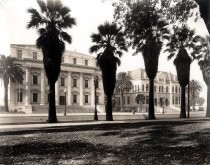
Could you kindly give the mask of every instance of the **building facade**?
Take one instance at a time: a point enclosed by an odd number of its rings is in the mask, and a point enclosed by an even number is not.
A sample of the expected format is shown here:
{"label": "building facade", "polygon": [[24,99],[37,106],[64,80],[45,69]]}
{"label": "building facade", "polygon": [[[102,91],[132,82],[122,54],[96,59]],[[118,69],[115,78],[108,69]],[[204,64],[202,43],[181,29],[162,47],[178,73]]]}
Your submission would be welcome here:
{"label": "building facade", "polygon": [[[103,86],[101,77],[101,73],[96,66],[96,62],[95,57],[77,52],[71,51],[65,51],[65,52],[62,58],[61,71],[58,80],[55,85],[55,98],[56,102],[57,112],[63,112],[65,105],[67,112],[89,112],[94,110],[95,101],[94,84],[94,80],[95,76],[98,76],[98,81],[97,85],[96,98],[97,108],[100,112],[104,110],[104,97]],[[10,83],[9,92],[9,100],[10,110],[15,109],[23,111],[26,113],[36,113],[47,112],[48,108],[48,92],[49,88],[42,61],[43,56],[41,51],[37,49],[35,45],[24,45],[10,44],[11,56],[17,58],[17,62],[21,64],[25,73],[23,82],[15,83],[17,84]]]}
{"label": "building facade", "polygon": [[[179,110],[181,102],[181,89],[176,76],[168,72],[166,72],[158,71],[158,72],[154,81],[154,99],[155,111],[158,112],[162,112],[164,107],[164,110]],[[133,85],[133,87],[130,91],[126,92],[125,92],[123,100],[124,110],[129,111],[134,109],[137,111],[141,112],[145,112],[148,110],[149,104],[149,80],[145,71],[145,69],[138,69],[133,71],[129,71],[128,73],[131,77]],[[138,105],[140,104],[136,102],[136,96],[140,94],[144,96],[144,98],[141,105]],[[117,99],[117,104],[115,105],[119,106],[120,104],[120,97],[118,94]]]}

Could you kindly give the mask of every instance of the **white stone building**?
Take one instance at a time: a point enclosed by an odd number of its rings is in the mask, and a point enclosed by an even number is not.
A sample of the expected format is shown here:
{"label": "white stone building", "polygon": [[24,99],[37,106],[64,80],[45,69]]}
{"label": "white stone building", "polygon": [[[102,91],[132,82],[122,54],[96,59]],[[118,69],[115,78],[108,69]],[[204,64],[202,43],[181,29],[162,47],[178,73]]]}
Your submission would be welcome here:
{"label": "white stone building", "polygon": [[[95,100],[94,93],[94,76],[99,76],[98,86],[96,94],[97,109],[100,111],[104,111],[104,97],[103,86],[101,77],[101,73],[96,66],[96,62],[95,57],[77,52],[71,51],[65,51],[64,55],[62,59],[61,72],[58,80],[55,85],[56,101],[57,112],[64,112],[65,99],[66,103],[67,112],[88,112],[93,111],[94,107]],[[11,110],[15,109],[24,111],[27,113],[46,113],[48,109],[48,84],[43,65],[42,58],[42,52],[37,49],[35,45],[27,45],[11,44],[11,56],[17,58],[18,63],[22,64],[25,73],[23,82],[16,84],[10,84],[9,91],[9,106]]]}
{"label": "white stone building", "polygon": [[[154,81],[154,99],[155,111],[157,112],[161,112],[163,108],[160,104],[161,97],[164,100],[166,104],[164,106],[165,110],[179,110],[179,109],[181,102],[181,89],[176,76],[168,72],[158,71],[158,72]],[[127,92],[125,92],[123,100],[123,103],[125,108],[124,109],[128,111],[134,109],[138,111],[146,112],[149,106],[148,104],[149,102],[149,80],[146,73],[144,69],[136,69],[138,70],[130,71],[128,73],[132,79],[133,87],[131,91]],[[140,106],[136,101],[136,96],[141,93],[144,97],[143,105],[142,106],[142,111],[140,107]],[[118,94],[117,99],[117,106],[121,105],[120,104],[120,97]]]}

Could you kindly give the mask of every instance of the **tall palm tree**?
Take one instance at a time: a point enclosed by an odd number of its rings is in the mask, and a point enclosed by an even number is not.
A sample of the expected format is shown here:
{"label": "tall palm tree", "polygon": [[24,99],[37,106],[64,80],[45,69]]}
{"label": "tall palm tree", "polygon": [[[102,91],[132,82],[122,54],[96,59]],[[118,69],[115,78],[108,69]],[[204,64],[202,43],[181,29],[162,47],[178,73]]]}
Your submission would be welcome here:
{"label": "tall palm tree", "polygon": [[154,106],[154,80],[156,76],[158,68],[158,63],[159,57],[163,44],[163,40],[168,38],[169,31],[167,27],[168,24],[161,12],[161,10],[158,6],[158,1],[143,1],[145,0],[137,1],[128,1],[130,0],[125,1],[121,0],[121,6],[117,6],[115,12],[115,17],[118,22],[123,26],[124,26],[127,38],[130,45],[135,50],[135,54],[142,54],[145,66],[145,70],[149,79],[149,104],[148,119],[155,119]]}
{"label": "tall palm tree", "polygon": [[7,112],[9,111],[8,104],[8,86],[9,82],[11,83],[20,82],[24,79],[23,78],[24,73],[21,67],[21,64],[19,64],[15,62],[15,58],[8,56],[7,57],[4,55],[0,55],[0,75],[3,79],[4,85],[4,103],[5,111]]}
{"label": "tall palm tree", "polygon": [[190,87],[189,91],[190,89],[190,94],[192,103],[193,111],[195,111],[195,106],[196,98],[200,97],[199,96],[199,93],[202,89],[202,87],[199,82],[195,80],[191,80],[190,83]]}
{"label": "tall palm tree", "polygon": [[122,50],[127,51],[127,48],[125,43],[124,34],[121,30],[121,28],[118,28],[116,24],[111,24],[107,22],[103,23],[105,24],[99,26],[98,28],[98,32],[97,34],[95,33],[91,35],[92,41],[94,45],[90,47],[90,53],[97,53],[97,64],[100,68],[102,72],[103,85],[105,94],[107,98],[106,107],[105,105],[106,115],[106,120],[110,121],[113,120],[112,111],[112,97],[115,87],[116,79],[116,75],[117,65],[120,65],[120,60],[121,59],[117,58],[122,56]]}
{"label": "tall palm tree", "polygon": [[[174,63],[176,66],[178,80],[181,87],[181,105],[180,118],[186,118],[185,95],[185,89],[188,83],[189,83],[190,71],[190,65],[192,61],[192,60],[201,58],[201,55],[197,54],[198,50],[196,49],[195,48],[195,44],[196,46],[198,36],[195,36],[195,34],[194,30],[191,30],[187,25],[183,24],[181,27],[175,26],[173,28],[174,32],[171,37],[170,41],[168,42],[166,46],[168,47],[165,51],[169,52],[168,60],[169,60],[176,55],[177,51],[179,52],[174,60]],[[191,58],[189,55],[187,51],[187,49],[192,51],[191,56]]]}
{"label": "tall palm tree", "polygon": [[75,23],[75,19],[70,16],[70,9],[62,4],[60,0],[47,0],[46,4],[45,2],[41,0],[36,0],[40,8],[40,12],[33,8],[28,9],[28,11],[31,15],[31,19],[28,24],[26,28],[37,28],[39,36],[35,43],[37,47],[42,50],[43,56],[43,60],[45,72],[48,80],[49,90],[49,100],[48,123],[55,123],[57,122],[55,102],[55,84],[57,80],[60,73],[60,68],[62,56],[65,49],[65,43],[63,42],[67,42],[70,44],[72,40],[70,35],[62,30],[64,29],[71,28]]}
{"label": "tall palm tree", "polygon": [[117,77],[115,90],[117,94],[120,94],[120,100],[121,98],[120,105],[121,111],[123,111],[124,110],[123,105],[124,92],[128,92],[132,89],[132,85],[133,85],[131,81],[132,78],[125,72],[121,72],[117,74]]}

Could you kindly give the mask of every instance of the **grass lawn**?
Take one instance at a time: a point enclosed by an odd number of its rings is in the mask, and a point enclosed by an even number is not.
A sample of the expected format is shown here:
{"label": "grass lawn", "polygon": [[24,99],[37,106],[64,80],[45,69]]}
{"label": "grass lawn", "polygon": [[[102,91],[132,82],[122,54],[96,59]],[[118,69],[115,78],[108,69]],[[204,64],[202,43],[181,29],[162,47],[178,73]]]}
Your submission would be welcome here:
{"label": "grass lawn", "polygon": [[74,165],[87,164],[97,164],[130,165],[138,165],[149,164],[154,165],[165,164],[163,165],[178,164],[195,165],[210,164],[210,119],[197,119],[193,120],[164,121],[158,120],[152,122],[148,121],[144,121],[126,124],[109,124],[86,126],[60,127],[33,129],[29,130],[25,129],[17,130],[8,130],[0,132],[0,164],[26,164],[30,165],[37,164],[70,164]]}

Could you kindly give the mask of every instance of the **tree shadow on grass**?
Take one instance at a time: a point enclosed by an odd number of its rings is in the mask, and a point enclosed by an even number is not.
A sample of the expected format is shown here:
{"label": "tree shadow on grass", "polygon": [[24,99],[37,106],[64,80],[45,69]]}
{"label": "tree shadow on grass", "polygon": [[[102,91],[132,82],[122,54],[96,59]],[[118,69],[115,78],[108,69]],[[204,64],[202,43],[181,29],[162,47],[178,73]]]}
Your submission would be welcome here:
{"label": "tree shadow on grass", "polygon": [[[197,121],[194,121],[164,121],[122,124],[108,124],[91,126],[68,128],[69,127],[59,128],[42,129],[31,131],[34,133],[49,133],[66,132],[70,132],[87,131],[94,133],[96,131],[102,131],[94,138],[98,138],[101,140],[100,144],[83,139],[84,140],[69,140],[67,139],[63,142],[36,142],[31,141],[26,143],[0,147],[0,153],[3,153],[1,157],[1,162],[8,164],[17,164],[23,162],[30,164],[36,161],[41,164],[108,164],[125,165],[130,164],[135,165],[152,164],[156,165],[157,164],[184,164],[188,165],[201,164],[210,164],[210,129],[203,129],[195,131],[187,130],[179,130],[179,126],[187,129],[196,127]],[[111,145],[102,141],[103,137],[109,141],[116,140],[123,144],[118,144]],[[187,127],[190,123],[193,126]],[[20,134],[24,134],[24,132],[20,132]]]}

